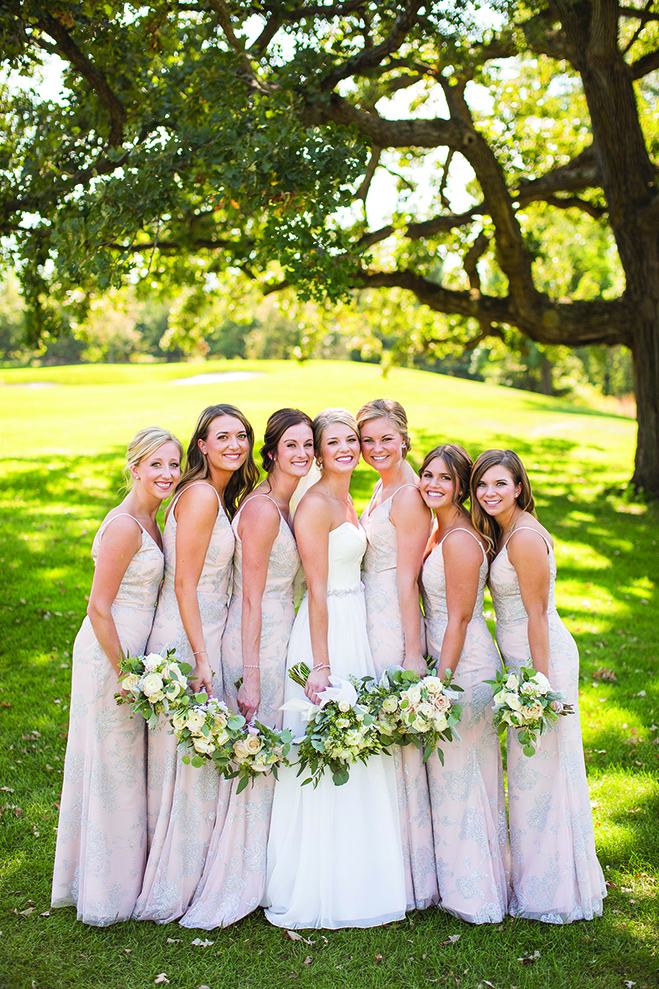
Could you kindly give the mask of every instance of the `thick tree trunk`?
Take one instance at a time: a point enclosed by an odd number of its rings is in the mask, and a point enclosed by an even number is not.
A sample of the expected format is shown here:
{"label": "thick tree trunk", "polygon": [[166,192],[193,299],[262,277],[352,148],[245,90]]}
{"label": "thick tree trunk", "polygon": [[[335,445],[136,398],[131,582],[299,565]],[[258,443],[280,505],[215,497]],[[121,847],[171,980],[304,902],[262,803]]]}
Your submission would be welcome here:
{"label": "thick tree trunk", "polygon": [[637,410],[638,434],[634,474],[631,482],[637,489],[644,489],[659,497],[659,305],[656,305],[655,320],[639,320],[635,336],[634,353],[635,387]]}

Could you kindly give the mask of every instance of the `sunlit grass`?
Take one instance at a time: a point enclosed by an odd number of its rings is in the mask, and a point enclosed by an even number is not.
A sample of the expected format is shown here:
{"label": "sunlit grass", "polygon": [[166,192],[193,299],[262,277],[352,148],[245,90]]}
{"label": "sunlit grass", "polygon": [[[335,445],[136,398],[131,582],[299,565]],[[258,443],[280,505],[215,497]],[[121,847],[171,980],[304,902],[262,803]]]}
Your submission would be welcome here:
{"label": "sunlit grass", "polygon": [[[0,372],[4,381],[60,381],[61,386],[36,391],[21,385],[0,388],[0,565],[3,570],[0,707],[3,744],[0,754],[0,872],[0,989],[124,989],[147,989],[165,971],[172,989],[271,989],[281,987],[377,989],[496,986],[614,989],[631,980],[640,989],[657,986],[657,883],[659,879],[659,701],[658,510],[627,500],[623,490],[632,470],[635,423],[540,396],[413,371],[397,370],[385,381],[372,365],[215,362],[211,365],[101,366]],[[406,406],[412,427],[414,464],[437,442],[456,439],[474,453],[491,445],[512,445],[529,465],[541,519],[555,535],[559,573],[557,604],[581,650],[581,716],[598,851],[610,885],[603,918],[565,928],[511,920],[495,927],[474,928],[436,911],[415,914],[403,922],[372,931],[310,932],[307,942],[294,942],[256,914],[227,930],[200,934],[214,944],[203,949],[190,944],[201,932],[134,922],[99,931],[76,923],[72,910],[49,912],[49,888],[67,723],[72,642],[84,613],[92,572],[89,550],[98,523],[118,497],[124,445],[137,429],[152,422],[171,427],[186,441],[199,411],[207,404],[231,401],[250,415],[259,437],[270,410],[296,404],[313,414],[324,406],[344,404],[353,409],[379,394],[396,397]],[[254,370],[262,376],[244,381],[177,387],[168,380],[211,370]],[[376,476],[362,466],[352,484],[357,505],[365,505]],[[540,951],[532,965],[517,960]],[[616,680],[601,679],[610,669]]]}

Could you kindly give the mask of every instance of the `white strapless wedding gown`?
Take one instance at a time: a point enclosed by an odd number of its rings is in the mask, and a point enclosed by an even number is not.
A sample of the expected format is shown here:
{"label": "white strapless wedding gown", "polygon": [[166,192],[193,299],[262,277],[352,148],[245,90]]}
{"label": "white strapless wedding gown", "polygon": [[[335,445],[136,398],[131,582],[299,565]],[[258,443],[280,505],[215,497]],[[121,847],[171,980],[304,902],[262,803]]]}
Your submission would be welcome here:
{"label": "white strapless wedding gown", "polygon": [[[268,847],[267,882],[264,904],[269,922],[285,928],[330,928],[378,926],[404,917],[407,903],[393,759],[384,755],[351,766],[349,782],[337,788],[327,773],[314,790],[312,783],[302,787],[295,768],[281,769],[275,791]],[[360,526],[344,523],[329,533],[328,614],[328,643],[332,674],[344,678],[375,674],[367,637],[364,595],[360,580],[360,566],[367,540]],[[290,639],[287,670],[301,661],[313,665],[306,596],[298,613]],[[304,733],[305,726],[294,712],[285,712],[284,727],[291,728],[295,737]],[[285,699],[303,695],[302,689],[286,678]]]}

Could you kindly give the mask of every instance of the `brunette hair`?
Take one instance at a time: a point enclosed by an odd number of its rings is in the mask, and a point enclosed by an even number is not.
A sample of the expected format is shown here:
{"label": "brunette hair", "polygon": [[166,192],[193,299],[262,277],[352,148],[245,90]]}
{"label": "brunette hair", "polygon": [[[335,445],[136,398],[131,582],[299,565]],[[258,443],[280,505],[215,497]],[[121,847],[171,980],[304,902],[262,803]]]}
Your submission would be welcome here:
{"label": "brunette hair", "polygon": [[508,470],[512,476],[515,485],[520,484],[521,490],[516,501],[521,510],[535,515],[535,506],[529,479],[521,460],[513,450],[486,450],[478,456],[472,471],[470,484],[471,494],[471,513],[472,523],[487,545],[487,556],[491,561],[496,554],[496,547],[502,531],[496,520],[481,507],[476,494],[478,485],[486,471],[495,466],[502,466]]}
{"label": "brunette hair", "polygon": [[127,491],[132,488],[134,479],[130,471],[131,467],[137,467],[141,461],[155,453],[164,443],[173,442],[179,450],[179,459],[183,460],[183,446],[176,436],[166,429],[154,426],[141,429],[128,444],[126,454],[126,465],[123,471],[125,479],[125,487]]}
{"label": "brunette hair", "polygon": [[386,418],[390,420],[403,440],[403,457],[405,457],[411,448],[411,444],[406,413],[402,405],[397,401],[390,399],[376,399],[366,403],[360,408],[356,417],[360,433],[364,426],[371,421],[382,418]]}
{"label": "brunette hair", "polygon": [[470,493],[470,480],[473,464],[471,458],[465,449],[460,445],[451,443],[437,446],[427,454],[418,473],[420,478],[434,458],[442,458],[453,481],[454,485],[452,504],[456,507],[466,512],[464,505]]}
{"label": "brunette hair", "polygon": [[208,407],[201,413],[189,444],[187,452],[185,469],[176,487],[176,493],[192,481],[206,479],[210,475],[207,459],[199,448],[198,441],[207,439],[212,421],[219,416],[230,416],[238,419],[243,425],[248,438],[249,450],[244,463],[233,474],[224,491],[224,506],[229,520],[233,518],[240,500],[253,490],[259,480],[259,472],[253,458],[254,440],[253,428],[242,412],[233,405],[223,404]]}
{"label": "brunette hair", "polygon": [[313,432],[313,423],[310,416],[297,408],[283,408],[272,413],[267,422],[264,437],[264,442],[259,452],[262,460],[263,469],[268,473],[273,469],[275,464],[274,457],[281,439],[285,432],[290,428],[299,424],[306,424]]}
{"label": "brunette hair", "polygon": [[326,429],[331,425],[335,423],[340,423],[345,425],[354,430],[357,437],[359,437],[359,429],[357,421],[352,413],[347,409],[340,407],[333,407],[321,411],[315,417],[312,424],[314,439],[314,449],[317,458],[319,454],[323,436]]}

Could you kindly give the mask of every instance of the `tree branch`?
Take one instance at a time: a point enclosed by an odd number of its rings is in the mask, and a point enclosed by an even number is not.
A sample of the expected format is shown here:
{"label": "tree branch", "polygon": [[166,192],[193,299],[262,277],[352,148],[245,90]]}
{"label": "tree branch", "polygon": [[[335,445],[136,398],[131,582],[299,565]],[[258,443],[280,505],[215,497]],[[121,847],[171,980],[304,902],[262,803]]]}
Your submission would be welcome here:
{"label": "tree branch", "polygon": [[[408,224],[402,232],[405,237],[411,240],[416,240],[469,225],[477,216],[487,212],[485,206],[476,206],[462,214],[450,214],[439,216],[428,220]],[[367,249],[391,236],[397,229],[392,225],[387,225],[374,231],[368,232],[361,236],[355,245],[355,249],[362,250]]]}
{"label": "tree branch", "polygon": [[659,68],[659,48],[644,55],[631,64],[632,79],[637,80],[647,75],[651,72]]}
{"label": "tree branch", "polygon": [[376,146],[373,147],[364,178],[354,196],[355,200],[361,199],[364,203],[369,191],[372,180],[379,163],[381,155],[381,149]]}
{"label": "tree branch", "polygon": [[522,207],[533,201],[542,200],[547,196],[559,192],[576,192],[590,187],[601,188],[601,178],[593,147],[589,146],[569,162],[552,170],[535,180],[521,180],[515,196]]}

